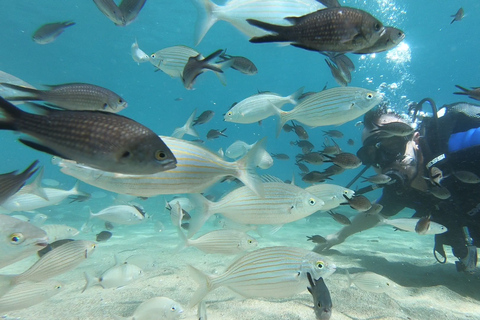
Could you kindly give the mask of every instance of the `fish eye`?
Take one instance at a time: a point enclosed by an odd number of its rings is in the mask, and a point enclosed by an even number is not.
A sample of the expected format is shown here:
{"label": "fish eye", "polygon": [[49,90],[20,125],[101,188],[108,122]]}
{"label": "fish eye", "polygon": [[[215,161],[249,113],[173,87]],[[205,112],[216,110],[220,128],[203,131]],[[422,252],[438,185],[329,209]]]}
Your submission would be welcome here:
{"label": "fish eye", "polygon": [[123,103],[124,102],[123,99],[119,99],[118,102],[119,103]]}
{"label": "fish eye", "polygon": [[177,309],[175,307],[171,307],[171,311],[175,311]]}
{"label": "fish eye", "polygon": [[252,240],[248,240],[249,245],[250,244],[254,242]]}
{"label": "fish eye", "polygon": [[366,96],[367,99],[370,100],[373,98],[373,93],[368,93]]}
{"label": "fish eye", "polygon": [[155,153],[155,159],[158,160],[164,160],[166,158],[166,154],[165,152],[161,150],[157,150]]}
{"label": "fish eye", "polygon": [[156,55],[154,54],[152,54],[151,57],[153,59],[155,59]]}
{"label": "fish eye", "polygon": [[309,204],[313,206],[313,205],[317,204],[316,203],[315,199],[311,198],[309,200]]}
{"label": "fish eye", "polygon": [[375,31],[379,31],[381,28],[380,24],[379,23],[375,23],[374,25],[374,29]]}
{"label": "fish eye", "polygon": [[228,113],[227,111],[227,116],[232,116],[232,112],[230,110]]}
{"label": "fish eye", "polygon": [[317,261],[316,263],[316,267],[319,269],[323,269],[324,267],[324,262],[322,261]]}
{"label": "fish eye", "polygon": [[15,245],[20,244],[25,240],[25,239],[22,233],[14,233],[9,236],[10,242],[10,243]]}
{"label": "fish eye", "polygon": [[122,155],[121,158],[128,158],[130,156],[130,152],[129,151],[125,151]]}

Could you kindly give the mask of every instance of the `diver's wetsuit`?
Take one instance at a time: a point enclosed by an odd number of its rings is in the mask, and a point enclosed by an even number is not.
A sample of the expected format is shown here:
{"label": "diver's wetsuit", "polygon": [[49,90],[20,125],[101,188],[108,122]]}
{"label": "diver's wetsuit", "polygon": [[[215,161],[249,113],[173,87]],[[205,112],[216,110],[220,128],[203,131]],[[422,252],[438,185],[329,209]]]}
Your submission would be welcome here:
{"label": "diver's wetsuit", "polygon": [[415,217],[420,217],[431,215],[431,220],[448,227],[448,232],[435,236],[436,248],[444,244],[452,247],[454,255],[460,259],[467,255],[467,248],[462,227],[467,226],[475,246],[480,246],[480,184],[468,184],[457,179],[451,172],[464,170],[474,173],[480,177],[480,144],[472,143],[467,147],[454,152],[448,151],[455,147],[451,135],[455,133],[464,132],[470,129],[480,128],[480,118],[469,117],[462,113],[450,111],[445,116],[438,119],[439,133],[435,135],[431,119],[424,120],[422,136],[420,147],[425,159],[425,164],[441,154],[445,154],[446,158],[433,165],[441,169],[445,177],[441,182],[441,186],[449,190],[451,195],[447,200],[441,200],[431,194],[407,187],[401,189],[395,184],[385,187],[379,203],[383,205],[382,215],[389,216],[395,215],[401,210],[406,207],[416,210]]}

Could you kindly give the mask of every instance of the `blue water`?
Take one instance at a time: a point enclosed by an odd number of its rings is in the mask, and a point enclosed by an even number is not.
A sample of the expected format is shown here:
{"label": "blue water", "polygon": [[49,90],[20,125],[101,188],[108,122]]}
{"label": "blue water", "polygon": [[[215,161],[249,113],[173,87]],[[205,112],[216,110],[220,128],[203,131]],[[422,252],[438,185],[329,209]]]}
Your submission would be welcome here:
{"label": "blue water", "polygon": [[[328,81],[328,88],[337,86],[331,75],[322,55],[292,47],[280,47],[275,44],[251,44],[243,34],[224,21],[217,22],[196,49],[206,55],[218,49],[228,48],[228,54],[246,56],[255,63],[259,71],[256,76],[247,76],[233,70],[225,71],[228,86],[222,86],[213,73],[205,73],[198,78],[193,91],[186,90],[179,79],[173,79],[161,72],[154,72],[154,67],[148,63],[137,65],[130,56],[130,46],[137,39],[141,49],[150,54],[162,48],[177,45],[194,46],[194,27],[198,12],[189,0],[149,0],[134,23],[126,27],[117,27],[100,12],[92,1],[54,0],[1,0],[0,5],[2,16],[0,23],[0,69],[34,85],[84,82],[103,86],[121,95],[130,104],[121,114],[142,123],[161,135],[170,135],[176,127],[182,126],[193,110],[197,107],[197,114],[209,109],[217,113],[209,124],[197,127],[202,140],[210,128],[226,129],[228,137],[206,142],[205,146],[212,150],[225,149],[238,138],[252,144],[263,137],[268,136],[267,150],[272,153],[286,153],[291,157],[291,161],[276,161],[272,168],[260,172],[288,179],[294,174],[299,185],[304,187],[293,157],[301,150],[289,144],[298,138],[294,134],[282,132],[279,138],[275,137],[277,119],[272,117],[259,124],[242,125],[224,122],[222,115],[233,104],[259,91],[271,91],[286,96],[305,85],[305,91],[320,91]],[[381,53],[371,56],[349,55],[357,68],[350,85],[376,90],[384,81],[387,86],[383,91],[394,109],[404,111],[408,103],[430,96],[440,105],[461,101],[474,101],[454,94],[456,84],[468,87],[479,86],[480,63],[479,59],[480,3],[473,0],[451,1],[363,1],[351,0],[340,3],[368,11],[385,24],[402,29],[407,34],[399,50]],[[18,135],[4,130],[0,135],[1,154],[0,173],[27,167],[36,158],[45,166],[45,177],[58,180],[67,188],[74,184],[74,179],[60,173],[58,168],[50,163],[51,156],[30,149],[17,141]],[[309,129],[310,140],[319,150],[324,142],[323,130],[336,129],[345,132],[345,138],[336,140],[345,151],[355,153],[360,144],[359,129],[353,126],[358,119],[341,126]],[[31,40],[31,35],[41,24],[72,19],[77,24],[66,30],[54,43],[40,46]],[[334,177],[333,183],[345,186],[360,169]],[[465,19],[452,24],[450,15],[455,14],[461,6],[465,11]],[[345,143],[351,137],[356,143],[352,148]],[[83,184],[83,189],[92,192],[98,189]],[[352,188],[363,186],[357,182]]]}

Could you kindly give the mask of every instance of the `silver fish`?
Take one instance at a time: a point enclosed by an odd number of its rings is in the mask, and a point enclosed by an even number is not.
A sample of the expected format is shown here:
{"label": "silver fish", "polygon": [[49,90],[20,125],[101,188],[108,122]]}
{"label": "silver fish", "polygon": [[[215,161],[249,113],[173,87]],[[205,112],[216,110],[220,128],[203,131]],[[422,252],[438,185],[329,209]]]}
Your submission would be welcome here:
{"label": "silver fish", "polygon": [[125,17],[123,13],[113,0],[93,0],[99,10],[116,25],[119,26],[125,26],[126,22]]}
{"label": "silver fish", "polygon": [[32,36],[33,41],[39,44],[47,44],[52,42],[69,27],[75,25],[75,22],[71,21],[66,21],[64,22],[60,22],[45,24],[36,30]]}
{"label": "silver fish", "polygon": [[50,225],[44,225],[40,228],[43,230],[47,233],[48,239],[50,244],[51,243],[60,240],[70,239],[74,237],[79,234],[79,231],[75,228],[66,225],[52,224]]}
{"label": "silver fish", "polygon": [[41,282],[25,282],[17,285],[8,292],[2,296],[0,294],[0,313],[4,313],[15,310],[24,309],[42,302],[63,291],[64,287],[63,283],[56,281],[43,281]]}
{"label": "silver fish", "polygon": [[140,278],[144,274],[143,270],[139,267],[133,264],[125,262],[120,263],[115,255],[115,265],[103,272],[101,276],[97,278],[91,276],[86,272],[84,273],[86,280],[86,284],[83,289],[82,293],[89,288],[94,285],[101,285],[104,289],[109,288],[116,288],[124,286]]}
{"label": "silver fish", "polygon": [[185,134],[187,134],[195,137],[199,137],[198,133],[195,128],[193,128],[195,116],[196,116],[196,109],[194,109],[194,110],[190,116],[187,120],[185,124],[181,127],[176,128],[172,134],[172,137],[180,139],[182,139]]}
{"label": "silver fish", "polygon": [[[416,232],[415,229],[420,219],[416,218],[410,218],[390,219],[386,219],[379,215],[376,217],[378,217],[381,223],[390,225],[401,230],[409,232]],[[422,235],[441,234],[447,232],[448,230],[446,227],[438,223],[431,221],[430,222],[426,230],[422,230]]]}
{"label": "silver fish", "polygon": [[122,173],[139,174],[149,174],[175,168],[176,159],[174,155],[161,139],[151,130],[131,119],[110,113],[90,111],[64,111],[50,110],[47,115],[38,115],[24,112],[0,97],[0,111],[5,117],[0,120],[0,130],[8,130],[19,131],[29,135],[37,141],[20,139],[21,142],[35,149],[92,166],[103,170]]}
{"label": "silver fish", "polygon": [[347,275],[349,282],[350,287],[352,283],[356,286],[361,289],[368,292],[379,293],[384,293],[389,291],[399,286],[396,283],[389,279],[385,277],[375,273],[371,272],[363,272],[357,273],[350,275],[347,269]]}
{"label": "silver fish", "polygon": [[177,302],[169,298],[163,297],[154,297],[143,302],[137,307],[131,317],[124,319],[141,320],[151,320],[155,318],[165,320],[176,320],[181,318],[183,311],[182,306]]}
{"label": "silver fish", "polygon": [[142,209],[137,206],[127,205],[118,205],[116,206],[111,206],[104,209],[97,213],[90,212],[90,218],[96,218],[113,223],[124,225],[133,225],[138,224],[144,222],[145,217],[145,213]]}
{"label": "silver fish", "polygon": [[475,174],[475,173],[468,171],[454,171],[453,174],[457,179],[464,183],[475,184],[480,183],[480,177]]}
{"label": "silver fish", "polygon": [[11,97],[5,97],[6,100],[15,101],[36,101],[40,100],[48,103],[54,107],[67,110],[96,110],[116,113],[127,107],[127,102],[121,97],[115,93],[103,87],[85,83],[71,83],[49,86],[50,90],[38,90],[6,83],[1,83],[0,85],[23,93],[23,96],[17,94]]}
{"label": "silver fish", "polygon": [[26,181],[38,170],[37,166],[40,161],[36,160],[27,168],[22,172],[17,174],[17,171],[9,172],[11,173],[0,174],[0,205],[17,192],[24,186]]}
{"label": "silver fish", "polygon": [[193,89],[194,82],[199,75],[203,73],[207,70],[211,70],[218,73],[223,73],[223,71],[218,67],[209,63],[216,58],[224,51],[220,49],[216,51],[203,59],[200,54],[194,57],[190,57],[187,62],[183,70],[182,75],[182,81],[186,89],[190,90]]}
{"label": "silver fish", "polygon": [[334,155],[336,156],[325,155],[326,157],[330,159],[331,160],[325,160],[325,162],[331,162],[338,166],[339,166],[344,169],[354,169],[359,167],[362,163],[360,159],[355,155],[351,153],[341,152],[341,153]]}
{"label": "silver fish", "polygon": [[212,276],[207,275],[192,266],[188,266],[192,276],[199,285],[199,287],[190,300],[189,306],[192,307],[196,305],[210,292],[219,287],[224,286],[245,297],[280,298],[292,296],[305,290],[306,273],[310,272],[315,278],[321,277],[325,278],[335,272],[336,266],[318,254],[301,248],[276,246],[259,249],[246,254],[231,264],[223,274]]}
{"label": "silver fish", "polygon": [[131,45],[131,54],[134,61],[138,64],[150,61],[150,56],[148,55],[142,50],[139,47],[137,40],[135,38],[135,42]]}

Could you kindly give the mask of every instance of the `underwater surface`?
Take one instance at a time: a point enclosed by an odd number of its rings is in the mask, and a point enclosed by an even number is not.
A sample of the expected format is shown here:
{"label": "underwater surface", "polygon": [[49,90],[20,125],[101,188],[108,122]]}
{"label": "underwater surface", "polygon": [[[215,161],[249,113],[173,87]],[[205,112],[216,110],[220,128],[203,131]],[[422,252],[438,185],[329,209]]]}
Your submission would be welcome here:
{"label": "underwater surface", "polygon": [[[272,116],[259,123],[239,124],[224,121],[223,116],[233,104],[261,91],[271,91],[287,97],[303,86],[306,92],[338,87],[321,54],[286,45],[249,43],[247,36],[225,21],[216,22],[196,47],[194,37],[198,12],[192,0],[148,0],[133,23],[118,27],[98,10],[93,1],[2,0],[0,70],[15,76],[38,88],[47,85],[77,82],[95,84],[112,90],[128,102],[128,107],[119,113],[146,126],[161,136],[170,136],[176,128],[183,126],[193,111],[213,110],[216,114],[210,122],[195,127],[200,137],[184,136],[186,140],[202,139],[204,147],[216,153],[239,139],[251,144],[267,136],[266,149],[270,154],[288,154],[289,160],[274,159],[273,167],[256,170],[259,175],[267,174],[285,180],[293,179],[298,187],[307,188],[294,161],[300,149],[289,142],[299,140],[294,132],[282,132],[276,137],[278,117]],[[95,213],[109,206],[133,202],[142,206],[151,218],[138,225],[115,225],[112,238],[98,244],[94,254],[73,270],[54,278],[64,284],[62,292],[32,307],[0,313],[4,319],[112,319],[116,316],[131,316],[141,302],[157,296],[167,297],[182,304],[182,319],[198,319],[197,308],[187,306],[198,285],[187,266],[191,265],[208,274],[221,274],[236,258],[217,254],[208,255],[195,248],[175,249],[181,241],[164,204],[176,195],[163,195],[141,198],[120,195],[81,182],[79,189],[92,195],[88,200],[81,202],[64,201],[57,205],[27,212],[14,212],[30,217],[40,212],[48,216],[47,224],[68,225],[82,231],[73,238],[95,241],[96,234],[105,229],[103,220],[89,220],[89,208]],[[396,232],[389,226],[379,226],[356,235],[325,253],[326,259],[336,264],[336,272],[325,279],[333,302],[332,319],[480,319],[480,276],[457,273],[451,249],[447,249],[448,262],[444,265],[438,264],[432,254],[433,236]],[[347,54],[356,66],[349,86],[382,91],[389,107],[401,113],[406,112],[409,104],[427,97],[432,98],[439,106],[470,99],[453,94],[456,84],[469,88],[479,85],[480,64],[479,57],[480,3],[472,0],[453,1],[347,0],[339,4],[367,11],[385,24],[403,30],[406,39],[389,51],[373,54]],[[172,78],[147,62],[139,64],[132,59],[131,46],[135,41],[148,56],[163,48],[179,45],[189,46],[206,56],[219,49],[227,49],[227,54],[248,57],[259,70],[256,75],[245,75],[233,69],[225,70],[226,86],[211,71],[197,77],[193,90],[186,90],[180,78]],[[205,299],[208,319],[315,319],[312,297],[307,290],[287,298],[245,298],[223,287],[209,293]],[[315,246],[306,238],[316,234],[327,236],[343,227],[324,212],[318,212],[306,218],[286,224],[275,233],[248,231],[258,242],[258,249],[273,246],[291,246],[311,250]],[[43,178],[49,186],[69,190],[77,180],[60,172],[49,154],[38,152],[18,142],[19,134],[2,130],[0,137],[2,155],[0,173],[24,169],[37,158],[45,169]],[[143,276],[120,288],[90,287],[82,293],[85,282],[84,271],[97,276],[114,265],[114,254],[122,261],[134,254],[143,257]],[[361,144],[361,127],[354,126],[363,116],[342,125],[308,128],[309,141],[319,150],[325,142],[324,130],[340,130],[344,138],[334,138],[344,152],[356,153]],[[346,269],[351,273],[370,271],[392,280],[399,286],[382,293],[367,292],[349,284]],[[51,43],[42,46],[32,40],[32,33],[43,24],[69,20],[76,22]],[[344,187],[364,168],[360,167],[334,176],[327,182]],[[217,199],[237,186],[233,181],[217,183],[206,191]],[[39,259],[34,255],[1,270],[2,273],[20,273]],[[202,228],[199,234],[219,228],[219,218],[212,218]],[[207,141],[206,135],[210,129],[225,130],[225,137]],[[350,218],[358,213],[347,205],[334,210]],[[452,17],[461,6],[466,11],[463,20],[451,23]],[[349,188],[356,190],[367,185],[358,180]],[[372,201],[379,197],[380,190],[365,195]],[[412,216],[412,210],[403,210],[396,218]],[[329,164],[318,166],[309,165],[310,170],[324,170]],[[371,169],[363,175],[375,174]],[[88,221],[89,228],[81,228]]]}

